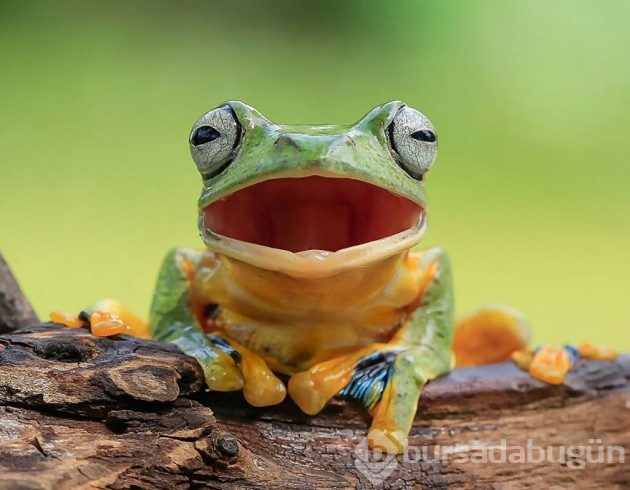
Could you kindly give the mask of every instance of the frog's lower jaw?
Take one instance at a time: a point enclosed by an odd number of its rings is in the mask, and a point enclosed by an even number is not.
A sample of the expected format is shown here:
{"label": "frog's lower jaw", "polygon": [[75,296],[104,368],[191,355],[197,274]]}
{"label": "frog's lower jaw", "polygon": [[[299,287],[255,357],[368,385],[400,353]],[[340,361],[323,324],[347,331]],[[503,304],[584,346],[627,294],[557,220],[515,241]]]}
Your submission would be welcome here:
{"label": "frog's lower jaw", "polygon": [[209,249],[264,269],[275,270],[294,276],[307,277],[319,277],[335,274],[346,269],[367,265],[409,249],[419,242],[425,230],[425,211],[421,205],[372,184],[358,180],[340,177],[309,176],[298,178],[286,177],[266,180],[240,190],[220,200],[209,204],[202,211],[199,224],[203,241]]}

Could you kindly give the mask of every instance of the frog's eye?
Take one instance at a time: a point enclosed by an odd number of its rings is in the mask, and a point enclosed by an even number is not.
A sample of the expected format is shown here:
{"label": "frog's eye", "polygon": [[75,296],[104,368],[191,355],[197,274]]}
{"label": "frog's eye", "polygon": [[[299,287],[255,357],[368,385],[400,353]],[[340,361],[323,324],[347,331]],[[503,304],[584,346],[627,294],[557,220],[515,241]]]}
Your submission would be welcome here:
{"label": "frog's eye", "polygon": [[437,152],[437,137],[433,127],[429,120],[420,112],[404,105],[396,114],[387,131],[391,148],[396,160],[403,169],[415,179],[421,180],[434,162]]}
{"label": "frog's eye", "polygon": [[191,138],[191,142],[193,146],[199,146],[210,142],[215,140],[221,136],[220,132],[212,126],[200,126],[193,132]]}
{"label": "frog's eye", "polygon": [[233,159],[237,151],[241,138],[242,128],[230,106],[226,105],[210,111],[199,118],[192,129],[189,140],[192,157],[203,177],[208,179],[218,174],[226,168]]}

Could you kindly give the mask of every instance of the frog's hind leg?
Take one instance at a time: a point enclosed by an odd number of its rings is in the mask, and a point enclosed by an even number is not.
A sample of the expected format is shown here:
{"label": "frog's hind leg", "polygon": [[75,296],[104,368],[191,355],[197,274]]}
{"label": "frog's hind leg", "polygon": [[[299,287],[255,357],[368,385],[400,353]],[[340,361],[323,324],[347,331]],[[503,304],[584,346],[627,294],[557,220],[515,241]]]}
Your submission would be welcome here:
{"label": "frog's hind leg", "polygon": [[563,347],[543,346],[535,351],[528,348],[531,335],[531,330],[526,320],[517,310],[501,305],[492,305],[484,308],[464,318],[456,323],[453,342],[453,349],[456,367],[469,367],[503,362],[511,359],[522,369],[527,370],[532,377],[550,384],[558,384],[562,383],[575,358],[571,351]]}
{"label": "frog's hind leg", "polygon": [[536,349],[527,348],[531,334],[531,330],[525,318],[516,310],[500,305],[493,305],[482,309],[461,320],[456,324],[453,343],[453,349],[456,360],[455,367],[467,367],[502,362],[512,359],[520,368],[527,371],[534,378],[549,384],[561,384],[574,363],[579,357],[603,360],[613,360],[617,357],[615,351],[606,347],[583,344],[578,348],[570,345],[560,346],[544,345]]}
{"label": "frog's hind leg", "polygon": [[501,305],[490,305],[456,322],[453,341],[453,349],[456,367],[468,367],[501,362],[509,360],[514,352],[522,350],[528,345],[531,335],[531,329],[528,323],[521,313],[511,308]]}

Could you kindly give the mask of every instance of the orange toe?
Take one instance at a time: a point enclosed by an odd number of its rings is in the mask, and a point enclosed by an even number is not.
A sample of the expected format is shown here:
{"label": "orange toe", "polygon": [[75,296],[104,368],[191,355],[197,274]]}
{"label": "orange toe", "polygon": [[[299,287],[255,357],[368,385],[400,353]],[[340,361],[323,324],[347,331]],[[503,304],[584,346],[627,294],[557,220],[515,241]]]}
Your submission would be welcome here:
{"label": "orange toe", "polygon": [[568,353],[563,347],[547,346],[543,346],[535,353],[533,358],[529,367],[529,374],[533,377],[541,381],[551,384],[560,384],[564,381],[565,377],[571,366],[570,358]]}
{"label": "orange toe", "polygon": [[590,343],[581,344],[578,350],[581,355],[586,358],[596,360],[609,360],[613,361],[617,359],[618,353],[614,350],[606,346],[594,345]]}
{"label": "orange toe", "polygon": [[124,333],[126,333],[138,337],[145,338],[149,338],[149,327],[147,322],[143,320],[127,308],[122,305],[120,301],[113,299],[102,299],[90,306],[89,310],[113,314],[123,322],[130,329]]}
{"label": "orange toe", "polygon": [[93,312],[90,316],[91,331],[93,335],[101,337],[106,337],[129,332],[130,328],[125,323],[119,316],[111,313],[99,312]]}
{"label": "orange toe", "polygon": [[77,315],[72,314],[67,312],[54,311],[49,314],[49,317],[52,322],[64,325],[70,328],[78,328],[82,327],[86,325],[81,318]]}
{"label": "orange toe", "polygon": [[534,352],[530,349],[527,348],[512,352],[512,359],[515,364],[520,368],[524,370],[529,370],[534,357]]}

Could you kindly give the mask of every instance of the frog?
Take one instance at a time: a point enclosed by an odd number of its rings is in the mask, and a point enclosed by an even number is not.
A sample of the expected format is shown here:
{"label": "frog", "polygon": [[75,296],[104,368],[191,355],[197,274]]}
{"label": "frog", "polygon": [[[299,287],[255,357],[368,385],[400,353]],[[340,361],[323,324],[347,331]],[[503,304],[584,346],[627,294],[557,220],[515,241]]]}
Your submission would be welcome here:
{"label": "frog", "polygon": [[[261,408],[281,403],[288,395],[305,414],[316,415],[337,395],[363,404],[371,416],[368,445],[403,452],[425,384],[454,368],[513,360],[533,376],[548,383],[560,384],[578,353],[575,348],[545,346],[535,351],[528,347],[532,328],[521,313],[503,305],[489,305],[455,322],[453,285],[449,256],[443,248],[418,249],[427,227],[428,202],[423,185],[437,157],[437,132],[426,115],[399,100],[376,106],[353,125],[283,125],[272,122],[254,108],[240,101],[228,101],[204,113],[194,123],[187,142],[202,183],[197,223],[204,249],[177,247],[167,254],[158,277],[147,323],[114,300],[102,300],[77,316],[55,312],[50,318],[71,327],[87,326],[95,336],[129,334],[174,344],[200,364],[208,390],[219,392],[241,391],[247,403]],[[615,357],[611,351],[588,345],[581,348],[582,354],[602,358]]]}

